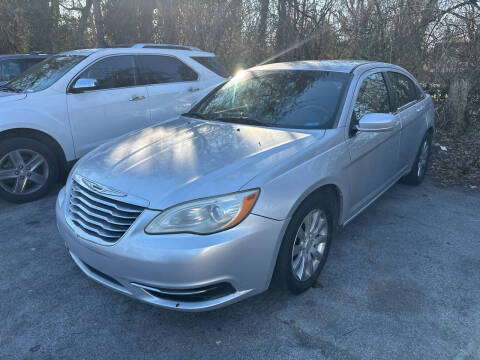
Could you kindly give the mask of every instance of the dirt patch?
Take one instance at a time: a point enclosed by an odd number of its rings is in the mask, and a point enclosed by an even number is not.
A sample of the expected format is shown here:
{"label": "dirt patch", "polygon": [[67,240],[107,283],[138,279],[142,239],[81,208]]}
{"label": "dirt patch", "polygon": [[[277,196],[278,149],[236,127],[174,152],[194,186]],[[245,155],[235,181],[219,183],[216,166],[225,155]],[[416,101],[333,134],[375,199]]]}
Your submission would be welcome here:
{"label": "dirt patch", "polygon": [[441,186],[459,186],[468,191],[480,191],[480,95],[479,91],[475,91],[470,97],[470,106],[468,110],[469,123],[466,129],[459,129],[454,119],[449,119],[446,115],[447,97],[447,89],[437,86],[425,85],[425,90],[431,95],[435,105],[436,119],[436,130],[432,144],[432,150],[428,174]]}
{"label": "dirt patch", "polygon": [[430,164],[428,173],[440,186],[460,186],[469,191],[480,191],[480,129],[458,136],[454,136],[449,132],[445,130],[437,128],[432,144],[432,151]]}

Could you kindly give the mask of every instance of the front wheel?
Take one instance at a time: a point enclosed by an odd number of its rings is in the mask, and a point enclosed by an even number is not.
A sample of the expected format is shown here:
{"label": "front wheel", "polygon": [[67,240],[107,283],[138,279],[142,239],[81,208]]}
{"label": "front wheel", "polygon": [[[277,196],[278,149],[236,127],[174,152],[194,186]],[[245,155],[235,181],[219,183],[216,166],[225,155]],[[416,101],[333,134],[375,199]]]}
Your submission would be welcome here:
{"label": "front wheel", "polygon": [[331,202],[330,197],[325,194],[319,194],[309,198],[301,205],[292,218],[288,227],[281,245],[277,261],[274,277],[274,282],[278,287],[286,289],[294,293],[301,293],[305,291],[315,283],[326,261],[331,243],[334,224]]}
{"label": "front wheel", "polygon": [[52,187],[58,178],[59,172],[59,168],[58,161],[54,153],[45,145],[35,140],[28,138],[17,137],[4,140],[0,143],[0,196],[4,199],[11,202],[21,203],[31,201],[39,198],[46,194]]}
{"label": "front wheel", "polygon": [[413,185],[418,185],[422,183],[424,179],[427,168],[430,155],[431,143],[431,139],[432,137],[430,133],[427,133],[424,138],[421,144],[416,156],[415,161],[410,172],[405,176],[401,180],[401,182],[406,184]]}

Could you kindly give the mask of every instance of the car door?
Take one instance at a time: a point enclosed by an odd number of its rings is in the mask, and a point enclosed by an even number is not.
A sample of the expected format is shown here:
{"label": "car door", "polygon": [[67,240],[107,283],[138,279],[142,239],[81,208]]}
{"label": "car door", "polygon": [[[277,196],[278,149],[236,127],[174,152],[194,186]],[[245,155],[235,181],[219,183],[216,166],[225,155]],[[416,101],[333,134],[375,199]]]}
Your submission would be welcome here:
{"label": "car door", "polygon": [[368,132],[356,131],[355,127],[363,116],[368,113],[391,113],[390,97],[384,73],[377,71],[370,71],[362,76],[359,80],[355,94],[355,100],[352,111],[347,142],[350,154],[351,162],[348,170],[351,194],[351,202],[348,207],[351,211],[350,215],[353,216],[371,201],[394,181],[399,171],[399,156],[401,124],[399,120],[393,130],[374,132]]}
{"label": "car door", "polygon": [[426,115],[426,109],[423,101],[424,95],[411,79],[405,75],[398,72],[390,71],[387,73],[390,83],[392,94],[394,107],[393,108],[394,112],[398,114],[402,123],[401,139],[400,144],[400,164],[405,170],[411,167],[412,162],[415,158],[419,145],[425,133]]}
{"label": "car door", "polygon": [[[147,102],[147,94],[145,86],[140,85],[134,56],[128,55],[116,55],[100,59],[91,65],[77,76],[72,83],[67,98],[68,111],[77,158],[95,147],[110,139],[149,125]],[[74,93],[75,83],[86,80],[94,81],[96,85],[92,88],[86,89],[78,93]]]}
{"label": "car door", "polygon": [[176,57],[164,55],[138,55],[137,57],[140,68],[140,76],[142,84],[146,85],[148,96],[148,105],[150,112],[150,122],[157,123],[169,119],[189,110],[192,105],[197,99],[201,92],[203,85],[201,80],[196,72]]}

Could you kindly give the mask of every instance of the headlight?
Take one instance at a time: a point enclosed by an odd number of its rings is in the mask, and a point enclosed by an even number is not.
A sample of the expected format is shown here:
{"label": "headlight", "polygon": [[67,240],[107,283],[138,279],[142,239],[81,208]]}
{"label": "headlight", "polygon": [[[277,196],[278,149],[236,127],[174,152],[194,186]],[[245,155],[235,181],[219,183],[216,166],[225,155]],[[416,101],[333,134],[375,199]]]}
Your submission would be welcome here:
{"label": "headlight", "polygon": [[184,233],[209,234],[225,230],[233,227],[240,223],[251,211],[258,197],[259,193],[258,189],[257,189],[192,201],[174,206],[168,209],[157,216],[149,223],[145,229],[145,233],[152,234]]}

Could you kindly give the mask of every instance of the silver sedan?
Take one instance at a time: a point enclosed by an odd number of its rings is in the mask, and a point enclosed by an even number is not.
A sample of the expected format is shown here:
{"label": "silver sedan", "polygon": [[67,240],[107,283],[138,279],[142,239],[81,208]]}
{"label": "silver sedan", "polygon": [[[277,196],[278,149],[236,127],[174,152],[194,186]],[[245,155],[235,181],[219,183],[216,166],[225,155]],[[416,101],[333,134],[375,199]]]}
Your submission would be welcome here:
{"label": "silver sedan", "polygon": [[434,126],[434,113],[431,99],[407,71],[392,64],[358,61],[303,61],[265,65],[242,71],[226,83],[215,89],[186,114],[104,144],[81,159],[72,170],[65,186],[59,193],[56,207],[58,228],[74,261],[86,275],[108,287],[148,303],[176,310],[195,311],[214,309],[262,292],[272,284],[298,294],[312,286],[324,266],[335,231],[350,221],[398,180],[415,185],[423,180],[427,165]]}

